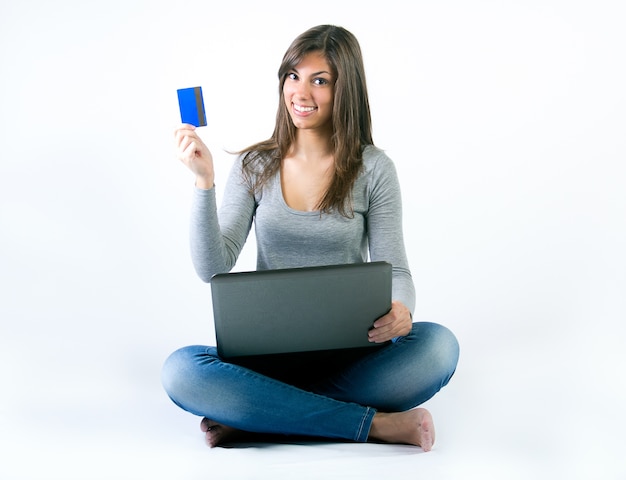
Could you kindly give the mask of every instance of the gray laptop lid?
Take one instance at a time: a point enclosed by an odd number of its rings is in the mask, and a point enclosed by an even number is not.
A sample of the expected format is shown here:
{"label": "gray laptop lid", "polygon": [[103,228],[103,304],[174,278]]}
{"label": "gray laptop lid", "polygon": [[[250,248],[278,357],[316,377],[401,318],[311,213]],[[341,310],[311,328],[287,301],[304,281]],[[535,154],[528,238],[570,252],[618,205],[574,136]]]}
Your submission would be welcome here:
{"label": "gray laptop lid", "polygon": [[218,353],[224,358],[257,355],[380,346],[369,342],[367,333],[375,320],[388,312],[391,306],[391,265],[386,262],[368,262],[368,263],[216,274],[211,281],[211,288]]}

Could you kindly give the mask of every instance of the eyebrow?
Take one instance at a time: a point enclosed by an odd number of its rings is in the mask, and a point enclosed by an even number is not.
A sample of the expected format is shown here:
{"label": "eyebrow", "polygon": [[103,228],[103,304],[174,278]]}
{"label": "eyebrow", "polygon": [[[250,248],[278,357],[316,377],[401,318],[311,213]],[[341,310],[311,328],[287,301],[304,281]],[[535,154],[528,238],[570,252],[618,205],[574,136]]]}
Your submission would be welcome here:
{"label": "eyebrow", "polygon": [[[332,73],[327,71],[319,71],[311,74],[311,76],[316,76],[322,74],[326,74],[332,76]],[[298,69],[294,67],[292,70],[293,71],[297,73],[299,73]]]}

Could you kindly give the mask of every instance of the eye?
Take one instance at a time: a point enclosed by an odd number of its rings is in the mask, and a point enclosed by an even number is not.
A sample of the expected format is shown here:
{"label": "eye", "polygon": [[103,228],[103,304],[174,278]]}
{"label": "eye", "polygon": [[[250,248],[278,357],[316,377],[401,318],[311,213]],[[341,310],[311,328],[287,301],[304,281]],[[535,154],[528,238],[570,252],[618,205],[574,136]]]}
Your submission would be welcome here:
{"label": "eye", "polygon": [[314,79],[313,82],[315,85],[320,85],[320,86],[324,85],[328,85],[330,83],[327,79],[320,77],[318,77]]}
{"label": "eye", "polygon": [[288,72],[287,78],[294,81],[298,79],[297,73],[291,72],[289,74]]}

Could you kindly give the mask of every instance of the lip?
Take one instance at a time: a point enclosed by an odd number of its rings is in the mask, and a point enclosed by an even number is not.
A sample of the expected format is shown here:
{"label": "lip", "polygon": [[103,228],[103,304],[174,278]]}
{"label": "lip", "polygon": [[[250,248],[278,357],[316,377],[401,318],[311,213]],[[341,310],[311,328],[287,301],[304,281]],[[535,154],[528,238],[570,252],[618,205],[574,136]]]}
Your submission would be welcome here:
{"label": "lip", "polygon": [[317,107],[308,106],[304,105],[297,104],[292,102],[292,109],[296,115],[303,116],[307,116],[317,111]]}

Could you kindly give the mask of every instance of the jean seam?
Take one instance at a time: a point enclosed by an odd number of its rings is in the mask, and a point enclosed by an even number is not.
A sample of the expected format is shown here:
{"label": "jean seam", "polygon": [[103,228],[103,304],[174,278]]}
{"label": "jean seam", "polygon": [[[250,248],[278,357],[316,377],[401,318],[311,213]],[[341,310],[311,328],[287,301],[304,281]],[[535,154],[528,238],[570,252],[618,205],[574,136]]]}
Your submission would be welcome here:
{"label": "jean seam", "polygon": [[[355,440],[359,442],[365,442],[367,441],[367,437],[366,435],[363,439],[364,434],[363,433],[365,426],[366,422],[370,415],[371,407],[365,407],[365,410],[358,428],[357,433]],[[368,429],[368,434],[369,432],[369,427]]]}

